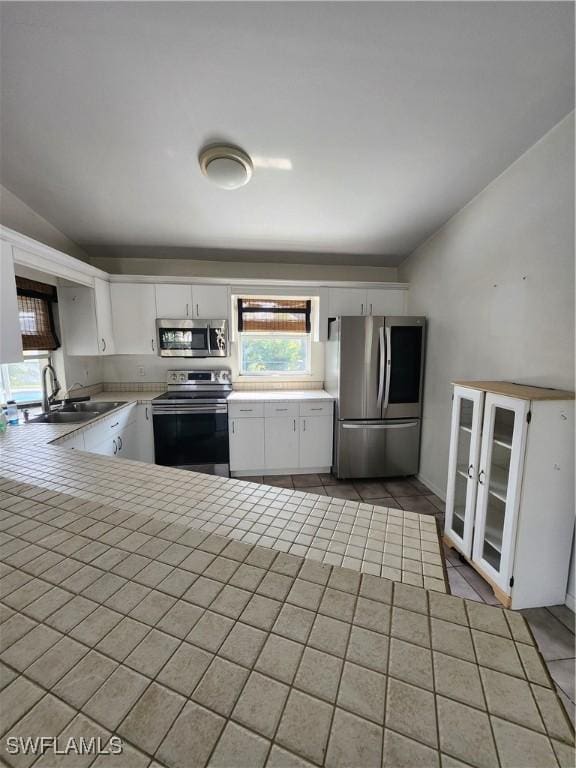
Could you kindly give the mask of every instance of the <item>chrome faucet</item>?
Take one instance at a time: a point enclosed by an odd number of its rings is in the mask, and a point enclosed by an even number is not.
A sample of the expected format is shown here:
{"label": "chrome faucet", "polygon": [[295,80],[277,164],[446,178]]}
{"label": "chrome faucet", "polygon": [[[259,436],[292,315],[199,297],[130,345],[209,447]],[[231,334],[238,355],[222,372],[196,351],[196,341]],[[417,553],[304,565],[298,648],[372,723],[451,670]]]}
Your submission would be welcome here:
{"label": "chrome faucet", "polygon": [[[60,386],[54,367],[49,363],[43,367],[41,375],[42,385],[42,399],[43,411],[46,413],[50,411],[51,405],[60,391]],[[52,379],[51,386],[51,394],[48,395],[47,377],[46,375],[49,370]]]}

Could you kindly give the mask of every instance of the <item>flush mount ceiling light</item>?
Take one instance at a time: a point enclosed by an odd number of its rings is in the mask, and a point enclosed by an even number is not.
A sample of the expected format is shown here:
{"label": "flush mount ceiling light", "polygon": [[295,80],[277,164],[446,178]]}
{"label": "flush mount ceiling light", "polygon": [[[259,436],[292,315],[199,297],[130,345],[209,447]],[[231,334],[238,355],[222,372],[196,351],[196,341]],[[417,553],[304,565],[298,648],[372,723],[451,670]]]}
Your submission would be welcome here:
{"label": "flush mount ceiling light", "polygon": [[221,188],[229,190],[236,189],[247,184],[252,175],[253,167],[250,157],[243,151],[237,147],[222,145],[206,147],[200,154],[199,161],[202,172],[210,181]]}

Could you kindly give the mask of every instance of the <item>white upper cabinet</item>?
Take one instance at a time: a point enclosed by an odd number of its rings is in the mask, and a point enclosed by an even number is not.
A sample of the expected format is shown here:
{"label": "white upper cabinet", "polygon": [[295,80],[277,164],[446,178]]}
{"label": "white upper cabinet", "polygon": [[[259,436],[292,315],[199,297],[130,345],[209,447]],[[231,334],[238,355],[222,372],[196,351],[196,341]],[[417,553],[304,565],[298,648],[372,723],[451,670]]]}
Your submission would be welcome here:
{"label": "white upper cabinet", "polygon": [[406,315],[405,302],[406,291],[402,289],[384,288],[363,289],[359,288],[329,288],[329,317],[345,316],[389,315],[400,316]]}
{"label": "white upper cabinet", "polygon": [[405,301],[406,295],[406,291],[401,289],[368,289],[366,293],[366,298],[367,314],[377,316],[402,316],[406,314]]}
{"label": "white upper cabinet", "polygon": [[229,316],[229,290],[228,286],[222,285],[197,284],[192,287],[194,317],[205,319],[227,319]]}
{"label": "white upper cabinet", "polygon": [[156,317],[159,318],[183,319],[192,317],[193,308],[192,297],[192,290],[190,285],[180,284],[155,284],[156,306]]}
{"label": "white upper cabinet", "polygon": [[59,310],[61,323],[67,354],[74,356],[112,355],[116,352],[111,307],[110,285],[107,281],[94,277],[94,288],[78,284],[73,285],[67,284],[58,286]]}
{"label": "white upper cabinet", "polygon": [[355,288],[331,288],[329,291],[329,317],[346,316],[360,316],[366,314],[366,290]]}
{"label": "white upper cabinet", "polygon": [[95,308],[99,345],[102,354],[114,354],[115,350],[115,340],[113,332],[113,327],[110,283],[99,278],[95,278],[94,283]]}
{"label": "white upper cabinet", "polygon": [[154,285],[142,283],[113,283],[111,287],[112,311],[116,343],[116,354],[156,354],[156,307]]}
{"label": "white upper cabinet", "polygon": [[2,241],[0,253],[0,363],[20,362],[22,358],[22,346],[17,299],[12,248],[10,244]]}
{"label": "white upper cabinet", "polygon": [[156,294],[156,314],[157,318],[198,319],[226,319],[229,315],[229,287],[224,285],[200,284],[189,285],[185,284],[156,284],[155,288]]}

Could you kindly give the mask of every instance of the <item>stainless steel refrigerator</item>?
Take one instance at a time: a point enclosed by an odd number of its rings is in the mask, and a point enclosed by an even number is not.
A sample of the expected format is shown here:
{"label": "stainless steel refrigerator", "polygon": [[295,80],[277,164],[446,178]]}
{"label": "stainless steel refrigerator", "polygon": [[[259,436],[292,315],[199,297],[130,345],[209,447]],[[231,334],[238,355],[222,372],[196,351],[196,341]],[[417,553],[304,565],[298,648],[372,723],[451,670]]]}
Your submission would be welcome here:
{"label": "stainless steel refrigerator", "polygon": [[420,438],[426,320],[422,317],[385,317],[381,316],[353,317],[343,316],[330,321],[326,355],[325,387],[335,398],[334,462],[333,471],[338,478],[392,477],[417,474],[419,466]]}

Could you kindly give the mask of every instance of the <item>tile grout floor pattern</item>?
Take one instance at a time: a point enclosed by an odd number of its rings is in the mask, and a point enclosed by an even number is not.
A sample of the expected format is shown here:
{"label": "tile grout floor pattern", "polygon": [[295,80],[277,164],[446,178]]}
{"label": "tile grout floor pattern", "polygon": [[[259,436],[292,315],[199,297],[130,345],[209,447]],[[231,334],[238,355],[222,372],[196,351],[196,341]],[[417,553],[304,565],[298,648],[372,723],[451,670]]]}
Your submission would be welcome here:
{"label": "tile grout floor pattern", "polygon": [[[2,735],[120,736],[127,744],[125,754],[73,763],[97,766],[193,768],[199,766],[417,766],[518,768],[522,766],[566,766],[574,764],[574,735],[524,619],[518,613],[249,544],[140,513],[124,511],[32,485],[2,479],[0,483],[1,623],[0,639]],[[9,766],[67,766],[66,758],[4,755]]]}

